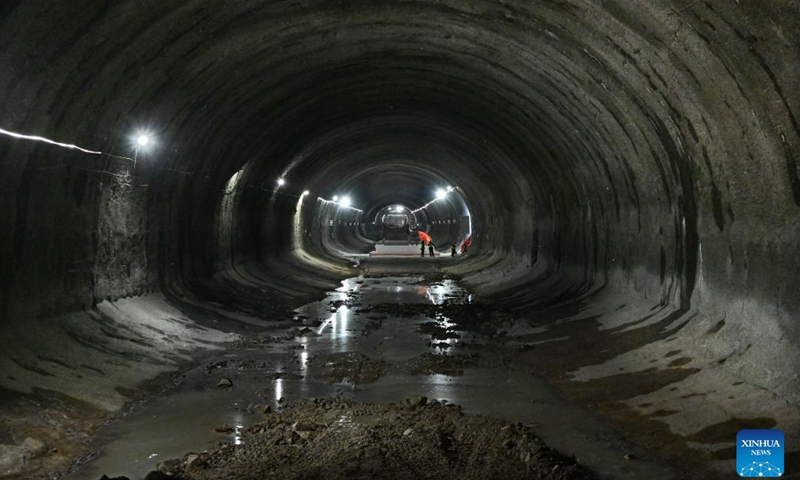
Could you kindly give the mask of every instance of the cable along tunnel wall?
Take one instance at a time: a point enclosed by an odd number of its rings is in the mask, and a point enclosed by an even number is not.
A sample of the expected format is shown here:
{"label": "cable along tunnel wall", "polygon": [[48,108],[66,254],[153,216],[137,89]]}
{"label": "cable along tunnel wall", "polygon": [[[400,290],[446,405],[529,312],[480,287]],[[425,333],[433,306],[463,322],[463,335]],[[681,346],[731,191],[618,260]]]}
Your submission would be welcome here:
{"label": "cable along tunnel wall", "polygon": [[[799,298],[793,290],[798,280],[799,144],[800,13],[796,2],[558,1],[493,3],[483,1],[350,3],[300,2],[292,5],[243,2],[221,9],[213,2],[84,2],[77,6],[22,0],[0,6],[0,126],[9,130],[47,136],[116,155],[128,155],[127,136],[141,126],[155,133],[156,147],[139,160],[129,179],[131,162],[0,136],[0,254],[0,309],[3,326],[89,309],[101,302],[157,291],[204,297],[200,285],[231,267],[253,266],[264,281],[275,283],[280,265],[298,266],[302,278],[317,269],[332,278],[350,272],[337,254],[370,246],[357,229],[344,235],[346,247],[322,242],[325,216],[314,198],[330,198],[346,186],[364,211],[383,202],[423,203],[439,178],[463,190],[476,234],[471,258],[451,267],[479,295],[528,310],[570,302],[581,307],[573,320],[592,316],[614,344],[613,356],[573,368],[571,378],[587,381],[626,371],[685,368],[681,386],[706,400],[680,401],[667,385],[629,403],[696,412],[663,419],[674,431],[689,434],[723,418],[713,407],[725,403],[729,416],[767,414],[779,425],[796,425]],[[310,240],[299,261],[291,239],[299,195],[311,191],[302,208]],[[770,401],[733,387],[737,382],[773,393]],[[676,349],[690,362],[670,367],[666,355]],[[643,343],[626,343],[632,332],[657,331]],[[234,194],[225,192],[232,174],[241,171]],[[225,282],[244,282],[238,276],[223,276]]]}

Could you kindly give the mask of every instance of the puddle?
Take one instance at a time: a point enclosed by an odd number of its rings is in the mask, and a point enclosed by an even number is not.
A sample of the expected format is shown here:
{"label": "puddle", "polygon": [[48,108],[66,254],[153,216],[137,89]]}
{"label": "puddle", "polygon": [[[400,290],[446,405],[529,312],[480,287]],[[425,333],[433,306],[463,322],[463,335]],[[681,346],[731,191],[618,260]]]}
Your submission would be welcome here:
{"label": "puddle", "polygon": [[[349,279],[322,301],[311,303],[295,311],[299,328],[307,328],[306,333],[291,340],[232,349],[218,359],[225,368],[199,367],[188,373],[180,388],[152,401],[125,418],[99,431],[92,448],[100,452],[92,462],[65,478],[72,480],[98,480],[103,474],[141,479],[161,460],[178,457],[189,451],[200,452],[225,441],[236,441],[236,431],[263,420],[263,414],[249,413],[247,408],[258,402],[275,410],[304,398],[339,396],[365,402],[398,402],[413,394],[460,404],[467,413],[482,413],[530,426],[551,446],[569,455],[573,453],[601,479],[656,478],[667,480],[678,477],[665,468],[643,461],[629,462],[622,457],[632,451],[594,414],[560,400],[549,386],[527,374],[506,369],[499,361],[493,364],[490,358],[497,353],[462,346],[475,340],[467,332],[459,332],[459,337],[442,340],[449,348],[437,347],[429,335],[420,332],[420,324],[435,321],[444,329],[459,329],[449,318],[414,313],[414,306],[472,302],[472,298],[449,279],[424,286],[422,277],[358,278]],[[373,382],[355,385],[348,378],[331,383],[324,378],[324,370],[331,367],[327,357],[350,354],[368,357],[370,362],[382,362],[388,369]],[[465,355],[479,352],[481,365],[465,366],[459,375],[415,375],[397,366],[428,353]],[[400,315],[371,309],[378,304],[400,305]],[[221,377],[231,378],[234,386],[227,391],[213,388]],[[237,430],[226,434],[215,433],[214,429],[225,424]]]}

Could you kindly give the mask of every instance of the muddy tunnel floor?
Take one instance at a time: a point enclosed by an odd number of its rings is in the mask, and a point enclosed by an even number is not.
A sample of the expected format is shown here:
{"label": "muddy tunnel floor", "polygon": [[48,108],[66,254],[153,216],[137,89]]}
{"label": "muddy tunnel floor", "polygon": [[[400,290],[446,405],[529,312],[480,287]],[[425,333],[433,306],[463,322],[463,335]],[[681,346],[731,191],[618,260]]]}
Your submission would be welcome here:
{"label": "muddy tunnel floor", "polygon": [[702,470],[703,456],[692,457],[665,433],[655,430],[673,450],[654,448],[641,435],[653,426],[595,407],[611,405],[559,386],[565,367],[556,368],[558,351],[551,346],[561,334],[557,328],[550,332],[537,323],[484,303],[459,287],[456,281],[435,272],[380,273],[365,268],[361,276],[348,279],[321,301],[312,302],[294,311],[291,317],[239,333],[239,340],[203,357],[202,362],[172,377],[173,386],[98,429],[89,446],[90,451],[65,478],[72,480],[96,480],[105,475],[139,480],[155,469],[179,479],[334,478],[528,478],[541,479],[712,478],[715,472]]}
{"label": "muddy tunnel floor", "polygon": [[305,401],[245,430],[240,437],[240,443],[228,444],[198,455],[190,454],[181,459],[164,462],[159,467],[160,471],[188,480],[284,478],[289,479],[417,479],[422,478],[455,479],[591,479],[574,460],[549,449],[527,428],[521,425],[511,425],[485,416],[463,415],[459,406],[437,401],[428,402],[425,397],[411,397],[403,404],[368,404],[332,399]]}

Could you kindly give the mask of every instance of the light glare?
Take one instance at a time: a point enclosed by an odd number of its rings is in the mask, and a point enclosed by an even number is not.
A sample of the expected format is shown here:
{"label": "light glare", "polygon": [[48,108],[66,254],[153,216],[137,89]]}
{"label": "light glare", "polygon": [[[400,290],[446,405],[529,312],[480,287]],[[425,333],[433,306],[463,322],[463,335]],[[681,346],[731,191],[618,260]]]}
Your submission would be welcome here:
{"label": "light glare", "polygon": [[39,136],[26,135],[13,132],[0,128],[0,134],[6,135],[11,137],[28,140],[38,141],[61,147],[69,149],[78,150],[87,153],[97,155],[102,155],[102,152],[89,150],[79,147],[75,145],[62,143]]}
{"label": "light glare", "polygon": [[137,144],[142,147],[147,146],[150,142],[150,138],[146,135],[139,135],[137,139]]}
{"label": "light glare", "polygon": [[336,194],[333,198],[334,203],[335,202],[339,200],[338,194],[337,196]]}
{"label": "light glare", "polygon": [[307,190],[306,189],[303,193],[303,195],[308,195],[311,193]]}
{"label": "light glare", "polygon": [[447,192],[445,190],[439,189],[438,191],[437,189],[436,195],[437,199],[443,199],[447,196]]}
{"label": "light glare", "polygon": [[286,182],[283,178],[279,178],[277,182],[278,186],[284,186]]}
{"label": "light glare", "polygon": [[350,207],[351,205],[351,201],[349,197],[345,197],[341,199],[340,204],[345,207]]}

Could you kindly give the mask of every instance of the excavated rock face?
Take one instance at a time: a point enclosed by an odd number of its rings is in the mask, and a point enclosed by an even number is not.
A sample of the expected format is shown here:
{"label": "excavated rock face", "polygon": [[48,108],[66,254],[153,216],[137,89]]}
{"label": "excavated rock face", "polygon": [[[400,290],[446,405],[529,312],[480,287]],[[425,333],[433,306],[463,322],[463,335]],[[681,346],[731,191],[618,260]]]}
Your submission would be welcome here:
{"label": "excavated rock face", "polygon": [[[138,0],[63,2],[16,0],[0,5],[0,129],[46,137],[105,153],[98,155],[0,135],[0,310],[4,322],[77,310],[104,299],[133,295],[161,287],[189,293],[197,282],[244,263],[259,265],[302,247],[306,260],[365,246],[359,226],[391,203],[417,208],[432,199],[436,188],[453,185],[460,201],[438,202],[423,213],[425,222],[457,219],[468,207],[475,233],[471,260],[454,267],[479,294],[512,292],[506,300],[520,307],[582,298],[609,327],[660,325],[670,332],[682,327],[681,347],[697,368],[724,366],[732,376],[775,393],[781,401],[796,401],[798,252],[800,233],[800,87],[800,8],[796,1],[642,0],[443,1],[239,2]],[[346,194],[363,213],[316,200]],[[131,136],[148,131],[154,142],[137,150]],[[580,372],[588,380],[615,369]],[[639,362],[634,355],[616,360],[625,366]]]}
{"label": "excavated rock face", "polygon": [[[777,0],[764,5],[723,2],[535,1],[533,2],[306,2],[290,4],[252,1],[220,6],[215,2],[83,2],[80,6],[31,1],[6,2],[1,13],[3,70],[0,74],[3,129],[41,135],[115,155],[138,156],[136,163],[2,137],[3,205],[3,311],[56,311],[100,298],[132,294],[155,285],[158,271],[167,282],[211,273],[237,255],[279,252],[287,246],[290,213],[303,189],[312,192],[304,204],[313,210],[316,198],[351,191],[354,203],[368,214],[390,202],[418,206],[430,199],[436,186],[457,185],[470,206],[480,244],[569,279],[560,290],[576,290],[607,281],[628,283],[688,309],[699,282],[726,299],[744,292],[760,304],[796,308],[786,289],[792,279],[800,185],[796,164],[798,145],[798,9],[795,2]],[[140,130],[151,131],[155,144],[135,153],[130,137]],[[276,179],[285,174],[289,183],[273,196]]]}

